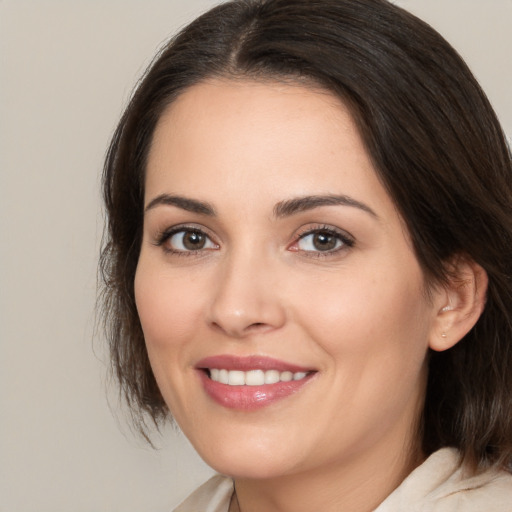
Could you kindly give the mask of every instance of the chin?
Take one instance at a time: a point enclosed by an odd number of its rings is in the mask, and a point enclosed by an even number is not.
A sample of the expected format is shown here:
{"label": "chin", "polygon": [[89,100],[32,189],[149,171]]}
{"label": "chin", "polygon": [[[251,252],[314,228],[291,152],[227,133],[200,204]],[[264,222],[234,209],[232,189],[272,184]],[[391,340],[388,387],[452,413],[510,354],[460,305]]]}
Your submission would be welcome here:
{"label": "chin", "polygon": [[262,460],[261,457],[253,460],[249,457],[238,457],[227,458],[220,460],[209,461],[205,459],[208,464],[217,472],[238,479],[261,479],[261,480],[279,477],[289,472],[289,468],[284,467],[275,460]]}
{"label": "chin", "polygon": [[207,464],[219,473],[235,478],[254,479],[265,479],[278,477],[293,471],[293,457],[291,453],[286,453],[286,450],[278,450],[276,446],[265,446],[260,438],[253,444],[232,442],[226,443],[219,443],[217,449],[213,450],[212,449],[202,450],[200,447],[196,448],[199,454]]}

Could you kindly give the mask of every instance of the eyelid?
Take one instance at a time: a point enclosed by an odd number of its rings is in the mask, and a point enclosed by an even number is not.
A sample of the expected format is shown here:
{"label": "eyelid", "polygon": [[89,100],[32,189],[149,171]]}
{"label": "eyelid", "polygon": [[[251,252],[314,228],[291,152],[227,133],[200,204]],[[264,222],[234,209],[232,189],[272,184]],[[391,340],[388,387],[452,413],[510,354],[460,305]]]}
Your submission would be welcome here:
{"label": "eyelid", "polygon": [[[294,237],[294,241],[287,246],[287,250],[298,252],[314,257],[327,257],[347,250],[354,246],[355,242],[355,238],[348,232],[332,225],[322,224],[309,225],[304,226],[297,231]],[[179,233],[184,232],[200,233],[206,237],[214,247],[185,250],[162,247],[166,252],[179,255],[195,255],[220,248],[220,244],[216,240],[216,236],[211,234],[210,230],[201,225],[195,224],[179,224],[167,228],[155,234],[153,244],[157,246],[163,246],[170,238]],[[305,250],[297,247],[300,241],[306,237],[319,233],[326,233],[334,236],[341,241],[341,246],[333,249],[324,251],[318,250]]]}
{"label": "eyelid", "polygon": [[[155,235],[153,244],[164,248],[165,251],[172,254],[185,255],[193,255],[201,252],[213,250],[219,248],[219,244],[215,241],[215,237],[210,234],[210,231],[203,226],[192,224],[179,224],[160,231]],[[167,248],[163,247],[164,244],[175,235],[182,232],[200,233],[205,236],[210,242],[216,246],[215,248],[202,248],[195,250],[183,250]]]}
{"label": "eyelid", "polygon": [[[288,246],[288,250],[292,250],[297,252],[301,252],[309,256],[320,257],[326,257],[348,249],[355,245],[355,239],[351,234],[346,231],[331,225],[321,224],[311,225],[305,226],[298,231],[296,235],[293,243]],[[310,251],[302,250],[296,247],[300,241],[310,235],[318,234],[319,233],[327,233],[337,237],[342,242],[342,246],[328,251]]]}

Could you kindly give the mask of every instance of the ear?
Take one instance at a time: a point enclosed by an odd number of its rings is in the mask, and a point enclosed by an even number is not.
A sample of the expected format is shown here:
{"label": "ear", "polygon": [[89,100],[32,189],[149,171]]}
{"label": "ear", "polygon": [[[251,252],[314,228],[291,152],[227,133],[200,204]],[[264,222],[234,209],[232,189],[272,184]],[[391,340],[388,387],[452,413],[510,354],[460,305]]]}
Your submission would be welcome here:
{"label": "ear", "polygon": [[431,331],[429,343],[430,348],[436,351],[443,351],[452,347],[466,335],[477,322],[484,308],[486,300],[488,277],[484,269],[472,260],[458,255],[450,264],[448,281],[445,285],[441,285],[435,294],[434,306],[437,310],[433,327]]}

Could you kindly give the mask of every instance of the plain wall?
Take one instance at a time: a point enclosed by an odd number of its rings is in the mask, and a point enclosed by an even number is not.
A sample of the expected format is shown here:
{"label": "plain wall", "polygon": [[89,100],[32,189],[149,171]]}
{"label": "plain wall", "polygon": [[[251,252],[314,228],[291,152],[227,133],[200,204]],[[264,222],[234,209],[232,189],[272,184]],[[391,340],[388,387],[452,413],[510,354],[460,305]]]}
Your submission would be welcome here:
{"label": "plain wall", "polygon": [[[102,229],[99,178],[109,137],[136,81],[161,43],[172,33],[214,2],[206,0],[0,0],[0,439],[0,512],[54,512],[169,511],[211,473],[183,438],[168,430],[155,451],[131,434],[121,414],[111,412],[107,403],[105,354],[100,337],[93,333],[97,256]],[[487,92],[508,134],[512,135],[512,116],[510,51],[512,44],[512,0],[403,0],[398,2],[436,27],[463,55]],[[116,408],[115,391],[110,390],[110,403]]]}

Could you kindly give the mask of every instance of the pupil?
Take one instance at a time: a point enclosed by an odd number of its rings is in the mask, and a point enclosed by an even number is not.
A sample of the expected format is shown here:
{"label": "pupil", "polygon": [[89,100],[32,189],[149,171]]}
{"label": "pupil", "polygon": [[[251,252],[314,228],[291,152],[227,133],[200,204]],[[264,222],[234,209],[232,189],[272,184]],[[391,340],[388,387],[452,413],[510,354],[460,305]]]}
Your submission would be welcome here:
{"label": "pupil", "polygon": [[205,243],[205,236],[200,233],[194,232],[187,232],[183,239],[183,243],[186,248],[190,250],[198,250],[204,247]]}
{"label": "pupil", "polygon": [[333,235],[326,233],[318,233],[314,235],[313,243],[314,247],[318,250],[323,251],[334,249],[336,245],[336,239]]}

